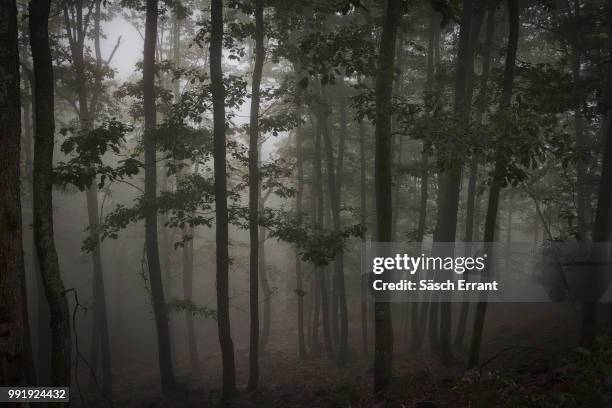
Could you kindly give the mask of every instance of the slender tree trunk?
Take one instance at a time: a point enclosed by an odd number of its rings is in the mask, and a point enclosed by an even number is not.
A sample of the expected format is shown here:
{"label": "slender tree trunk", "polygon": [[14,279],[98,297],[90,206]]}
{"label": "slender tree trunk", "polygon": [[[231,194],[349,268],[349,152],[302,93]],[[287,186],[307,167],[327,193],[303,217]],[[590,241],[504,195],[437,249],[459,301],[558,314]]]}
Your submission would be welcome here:
{"label": "slender tree trunk", "polygon": [[[158,225],[158,229],[160,237],[160,260],[164,293],[165,299],[172,299],[175,297],[172,277],[173,273],[171,263],[171,253],[174,249],[171,243],[170,231],[167,225],[168,221],[168,215],[164,212],[159,214]],[[167,316],[169,337],[171,339],[170,348],[171,361],[174,368],[177,359],[176,352],[176,346],[174,341],[171,340],[175,338],[175,332],[174,315],[167,312]],[[162,164],[159,165],[161,172],[160,176],[159,189],[161,193],[168,192],[168,178],[165,172]]]}
{"label": "slender tree trunk", "polygon": [[[183,295],[186,300],[193,302],[193,283],[194,261],[194,248],[195,230],[191,227],[182,231],[183,236],[189,235],[189,239],[182,248],[183,272]],[[187,332],[187,339],[190,363],[192,374],[198,376],[201,372],[201,366],[194,324],[193,314],[185,310],[185,320]],[[173,48],[172,59],[174,67],[178,68],[180,64],[180,55],[181,49],[180,45],[181,25],[181,20],[175,11],[172,18],[172,40]],[[180,84],[180,80],[173,80],[173,90],[174,104],[181,101]],[[196,174],[199,166],[196,165]]]}
{"label": "slender tree trunk", "polygon": [[235,389],[235,375],[234,348],[231,333],[229,309],[229,261],[228,246],[229,242],[228,228],[227,189],[225,114],[225,92],[222,73],[223,19],[223,0],[211,0],[211,30],[210,53],[210,69],[213,104],[213,120],[214,124],[213,135],[214,139],[213,144],[215,192],[217,277],[217,298],[218,328],[223,364],[223,398],[229,398]]}
{"label": "slender tree trunk", "polygon": [[51,386],[69,386],[71,367],[71,345],[69,313],[66,293],[59,268],[58,258],[53,237],[52,175],[55,122],[54,117],[54,99],[52,59],[49,43],[48,24],[50,1],[46,0],[29,2],[29,16],[30,38],[34,71],[34,90],[35,144],[33,177],[34,189],[34,235],[43,283],[50,310],[51,332]]}
{"label": "slender tree trunk", "polygon": [[[321,149],[321,137],[325,123],[322,123],[320,116],[317,121],[317,127],[315,135],[315,146],[314,161],[315,169],[314,182],[316,201],[316,215],[315,226],[318,231],[323,231],[323,224],[325,207],[324,203],[322,166]],[[321,305],[321,318],[323,329],[323,335],[325,350],[328,358],[333,359],[334,355],[333,341],[331,332],[330,321],[330,311],[327,284],[327,279],[325,275],[326,268],[322,267],[317,267],[317,272],[320,288],[319,293]]]}
{"label": "slender tree trunk", "polygon": [[[457,217],[459,204],[462,167],[460,158],[455,156],[450,159],[454,162],[451,168],[443,173],[439,199],[438,214],[434,239],[437,242],[454,242],[456,238]],[[472,30],[473,0],[466,0],[463,4],[463,15],[460,30],[459,46],[456,69],[455,100],[455,114],[468,120],[471,101],[470,102],[467,88],[470,80],[470,61],[473,57],[470,48],[470,37]],[[452,351],[451,330],[452,323],[451,312],[451,303],[443,301],[440,305],[440,342],[441,360],[444,365],[448,365],[453,359]]]}
{"label": "slender tree trunk", "polygon": [[[29,206],[33,205],[32,177],[33,169],[33,144],[32,125],[31,121],[32,117],[31,107],[29,103],[24,103],[23,108],[23,133],[25,168],[25,178],[28,190],[30,201]],[[40,384],[40,363],[38,366],[38,376],[36,366],[32,344],[32,339],[30,309],[33,309],[31,301],[32,297],[26,298],[25,321],[29,323],[26,328],[25,351],[26,355],[29,360],[28,365],[28,384]],[[44,294],[40,280],[40,272],[37,260],[35,243],[33,237],[29,242],[31,250],[32,264],[30,272],[31,277],[34,281],[36,296],[34,298],[36,307],[40,308],[41,305],[46,306],[45,302],[43,302]],[[32,79],[30,78],[31,72],[28,72],[24,81],[24,89],[27,95],[32,97],[31,86]],[[31,225],[32,221],[31,219],[24,221],[22,218],[22,224]],[[37,317],[37,324],[40,325],[41,318]],[[27,282],[27,274],[24,282]]]}
{"label": "slender tree trunk", "polygon": [[[49,384],[49,313],[49,306],[45,300],[45,290],[42,281],[34,237],[29,242],[32,258],[31,275],[34,282],[36,313],[36,335],[37,339],[35,351],[30,342],[26,342],[26,354],[28,351],[27,347],[29,343],[32,356],[31,372],[32,376],[27,383],[42,385]],[[32,103],[26,103],[23,107],[23,123],[26,177],[29,190],[31,211],[33,215],[34,195],[34,186],[32,178],[34,167],[33,153],[34,149],[34,141],[32,125]],[[33,76],[32,71],[24,69],[25,73],[24,87],[33,102],[34,96],[32,90]],[[23,221],[27,225],[32,225],[33,219]],[[28,308],[28,322],[32,322]],[[31,324],[27,324],[26,329],[30,330]],[[30,331],[30,341],[33,335]]]}
{"label": "slender tree trunk", "polygon": [[[300,360],[306,358],[306,348],[304,330],[304,298],[305,294],[303,287],[303,276],[302,263],[296,248],[296,288],[297,300],[298,348]],[[302,216],[303,208],[304,174],[303,169],[303,149],[302,145],[303,141],[302,127],[301,122],[296,130],[297,182],[296,205],[296,214],[300,217]],[[298,117],[301,121],[301,105],[298,105]]]}
{"label": "slender tree trunk", "polygon": [[[183,248],[183,288],[184,298],[189,301],[193,302],[193,281],[194,259],[193,249],[194,232],[193,228],[190,228],[188,234],[192,237],[185,244]],[[195,375],[199,375],[201,371],[201,367],[195,332],[194,325],[193,316],[191,312],[185,311],[187,334],[190,362],[192,373]]]}
{"label": "slender tree trunk", "polygon": [[99,346],[101,352],[103,376],[102,390],[106,395],[110,395],[112,388],[112,379],[110,358],[110,345],[106,307],[106,298],[102,267],[102,261],[98,236],[99,232],[98,219],[99,212],[98,208],[97,189],[94,181],[86,193],[89,223],[91,236],[95,238],[97,243],[93,251],[94,267],[93,283],[94,299],[94,332],[91,336],[99,340],[95,346],[96,354]]}
{"label": "slender tree trunk", "polygon": [[22,224],[20,186],[20,165],[21,133],[19,55],[17,44],[17,9],[15,0],[2,0],[0,5],[0,80],[2,87],[0,94],[0,119],[3,126],[0,132],[0,193],[2,197],[0,204],[0,327],[2,334],[0,345],[0,383],[4,386],[21,386],[27,384],[28,378],[27,344],[25,343],[28,323],[27,316],[27,304],[25,288],[25,272],[22,243]]}
{"label": "slender tree trunk", "polygon": [[[591,219],[591,211],[590,198],[588,195],[587,165],[588,167],[586,140],[586,136],[584,130],[584,120],[582,110],[583,102],[580,84],[581,70],[581,60],[577,43],[578,39],[576,38],[572,47],[572,53],[571,58],[573,79],[574,83],[573,98],[575,102],[574,111],[574,123],[577,155],[576,166],[577,175],[576,186],[577,199],[576,208],[577,212],[578,238],[582,240],[588,239],[588,234],[589,222]],[[576,6],[574,19],[579,17],[579,1],[575,1]],[[578,31],[575,36],[579,36]]]}
{"label": "slender tree trunk", "polygon": [[[519,29],[519,11],[518,0],[507,0],[509,16],[509,34],[508,43],[500,103],[500,109],[507,109],[511,103],[517,49],[518,45]],[[496,160],[493,178],[490,189],[484,233],[485,251],[488,255],[487,263],[492,265],[492,253],[490,244],[496,240],[496,225],[499,202],[499,197],[506,170],[504,159],[500,157],[502,152],[498,151],[498,156]],[[487,305],[486,301],[480,301],[477,305],[473,332],[468,363],[468,368],[473,368],[477,366],[479,362],[481,344]]]}
{"label": "slender tree trunk", "polygon": [[512,251],[511,253],[512,237],[513,210],[509,207],[507,214],[507,223],[506,246],[506,252],[505,267],[508,274],[511,266],[511,259]]}
{"label": "slender tree trunk", "polygon": [[311,291],[312,295],[311,306],[312,315],[311,324],[310,347],[312,355],[316,357],[320,357],[320,351],[321,347],[319,337],[320,313],[321,306],[320,293],[320,286],[318,272],[316,270],[311,279]]}
{"label": "slender tree trunk", "polygon": [[[98,187],[94,179],[86,191],[86,198],[90,238],[96,243],[92,251],[93,270],[92,289],[94,301],[94,316],[92,328],[91,367],[90,390],[95,388],[95,377],[98,365],[99,352],[101,352],[103,373],[102,390],[107,395],[111,393],[112,385],[110,355],[110,348],[101,250],[98,236],[99,232]],[[85,73],[84,51],[87,32],[83,14],[84,2],[74,4],[76,11],[73,15],[68,10],[68,6],[64,6],[64,14],[65,28],[69,41],[72,58],[76,74],[76,91],[78,102],[80,128],[85,132],[92,131],[97,107],[97,102],[102,80],[102,62],[100,52],[100,34],[101,7],[98,2],[95,6],[93,35],[95,43],[97,58],[95,77],[95,83],[90,106],[88,80]]]}
{"label": "slender tree trunk", "polygon": [[[348,359],[348,340],[347,336],[348,326],[347,309],[344,276],[343,253],[338,253],[334,261],[334,270],[333,281],[335,290],[337,297],[337,302],[331,302],[335,305],[333,315],[337,315],[339,309],[338,321],[340,324],[340,333],[338,333],[338,344],[337,361],[340,366],[345,365]],[[333,230],[338,234],[341,230],[339,193],[340,187],[336,175],[334,160],[333,146],[330,133],[327,113],[322,111],[318,114],[325,146],[326,166],[327,171],[328,187],[331,204],[331,214]],[[333,327],[337,327],[336,323]]]}
{"label": "slender tree trunk", "polygon": [[145,191],[144,196],[146,204],[145,225],[145,234],[146,252],[152,296],[152,300],[157,332],[159,367],[163,392],[167,395],[172,394],[176,386],[172,362],[167,307],[165,299],[159,253],[157,226],[158,226],[156,205],[157,197],[156,134],[156,113],[154,80],[155,72],[155,53],[157,34],[158,4],[157,0],[147,0],[146,7],[145,37],[143,67],[143,97],[145,121],[145,135],[144,139],[145,161]]}
{"label": "slender tree trunk", "polygon": [[[436,64],[435,57],[436,53],[439,48],[439,15],[433,10],[430,11],[427,63],[426,98],[432,98],[434,90],[434,80]],[[417,253],[420,253],[422,242],[425,236],[427,212],[429,174],[429,147],[424,144],[422,154],[421,185],[419,211],[419,218],[417,228],[417,242],[419,242],[419,247]],[[415,352],[420,351],[425,334],[425,329],[430,305],[426,302],[419,302],[414,304],[411,310],[411,351]]]}
{"label": "slender tree trunk", "polygon": [[258,224],[260,192],[259,179],[259,121],[260,99],[260,87],[265,54],[264,45],[264,23],[263,18],[264,0],[255,0],[255,61],[252,79],[249,137],[249,221],[250,243],[250,338],[249,361],[249,376],[247,388],[251,392],[257,389],[259,380],[259,274],[258,268],[259,264],[259,247]]}
{"label": "slender tree trunk", "polygon": [[[365,126],[363,121],[359,121],[359,143],[360,165],[360,211],[361,223],[363,228],[367,228],[367,199],[366,201],[367,192],[365,148]],[[368,340],[368,322],[369,318],[368,307],[368,274],[362,274],[360,283],[361,285],[361,326],[362,348],[363,353],[366,357],[369,353]],[[362,238],[362,253],[365,249],[366,237],[365,232]]]}
{"label": "slender tree trunk", "polygon": [[[591,255],[592,262],[607,262],[607,256],[605,248],[601,243],[610,241],[610,208],[612,201],[612,185],[609,180],[612,180],[612,123],[608,120],[600,182],[596,213],[593,231],[593,240],[596,244],[593,247]],[[593,348],[598,332],[598,320],[597,316],[598,304],[596,300],[588,300],[583,305],[582,322],[580,342],[582,346]],[[598,279],[588,279],[592,289]],[[612,115],[612,109],[608,109],[608,116]],[[611,95],[607,95],[608,101]]]}
{"label": "slender tree trunk", "polygon": [[[375,177],[377,232],[377,241],[382,242],[390,242],[392,238],[392,182],[391,159],[392,142],[391,129],[391,102],[397,31],[401,13],[401,0],[387,0],[385,16],[379,49],[376,80]],[[374,306],[375,310],[375,346],[374,369],[374,393],[380,399],[392,380],[393,330],[390,304],[386,302],[376,301]]]}
{"label": "slender tree trunk", "polygon": [[[487,104],[488,86],[488,81],[490,69],[491,55],[491,51],[495,26],[495,16],[496,2],[491,2],[487,11],[485,42],[482,53],[482,69],[479,93],[477,99],[477,108],[475,120],[476,123],[482,123],[485,109]],[[478,171],[479,165],[478,158],[475,154],[470,160],[470,164],[466,210],[466,225],[465,230],[466,256],[471,253],[471,242],[477,241],[474,229],[476,223],[477,203],[477,189]],[[454,344],[458,348],[463,346],[467,325],[467,321],[469,309],[469,302],[463,302],[461,306],[459,321]],[[471,38],[473,52],[477,44],[477,38]],[[482,22],[478,23],[478,27]]]}
{"label": "slender tree trunk", "polygon": [[[612,157],[612,110],[610,103],[612,99],[610,76],[610,67],[609,62],[607,66],[608,74],[604,86],[604,91],[605,102],[608,107],[606,116],[602,121],[607,128],[603,156],[596,212],[592,236],[594,243],[610,242],[610,229],[611,219],[610,215],[612,199]],[[586,347],[593,348],[598,332],[598,302],[591,300],[583,304],[582,322],[580,343]],[[591,253],[591,262],[607,263],[609,257],[606,251],[606,247],[601,244],[594,244]],[[603,282],[599,279],[587,277],[591,290],[596,290],[593,285],[608,285],[609,281]],[[608,33],[612,36],[612,17],[608,22]]]}
{"label": "slender tree trunk", "polygon": [[[259,280],[262,290],[263,298],[263,321],[259,343],[259,347],[261,352],[265,351],[269,341],[271,325],[271,308],[272,290],[270,286],[266,265],[265,245],[266,235],[265,227],[261,226],[259,228],[259,253],[258,258]],[[260,204],[260,208],[264,208],[263,199]]]}
{"label": "slender tree trunk", "polygon": [[[397,238],[397,231],[400,209],[400,193],[402,181],[404,177],[401,173],[400,168],[402,164],[403,143],[404,139],[403,135],[397,134],[394,139],[400,139],[398,140],[394,140],[395,148],[397,149],[396,154],[397,160],[396,164],[397,168],[393,183],[393,202],[392,233],[392,241],[395,242]],[[402,75],[404,55],[403,49],[404,41],[404,34],[403,29],[400,29],[397,35],[396,66],[397,73],[394,80],[392,95],[401,95],[402,91]],[[391,122],[391,129],[394,133],[396,126],[395,119],[392,115]]]}

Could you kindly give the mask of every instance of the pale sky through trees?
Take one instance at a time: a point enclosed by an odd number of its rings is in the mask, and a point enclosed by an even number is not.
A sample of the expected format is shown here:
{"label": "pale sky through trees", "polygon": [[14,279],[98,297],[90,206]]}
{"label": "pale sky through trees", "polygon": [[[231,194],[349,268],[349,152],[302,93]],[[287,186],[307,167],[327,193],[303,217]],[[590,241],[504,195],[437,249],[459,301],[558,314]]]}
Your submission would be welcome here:
{"label": "pale sky through trees", "polygon": [[[103,23],[103,30],[106,34],[106,38],[101,41],[103,58],[108,58],[116,44],[118,37],[121,36],[121,43],[114,56],[110,65],[117,71],[116,80],[118,84],[128,81],[133,74],[142,75],[135,71],[136,64],[142,60],[143,50],[143,40],[135,27],[126,20],[121,15],[116,15],[112,20]],[[248,96],[233,121],[239,125],[247,124],[250,104],[250,99]],[[287,136],[281,133],[279,137],[272,137],[267,139],[262,148],[262,159],[266,160],[274,150],[274,144],[281,137]],[[233,65],[233,62],[226,59],[224,63]]]}

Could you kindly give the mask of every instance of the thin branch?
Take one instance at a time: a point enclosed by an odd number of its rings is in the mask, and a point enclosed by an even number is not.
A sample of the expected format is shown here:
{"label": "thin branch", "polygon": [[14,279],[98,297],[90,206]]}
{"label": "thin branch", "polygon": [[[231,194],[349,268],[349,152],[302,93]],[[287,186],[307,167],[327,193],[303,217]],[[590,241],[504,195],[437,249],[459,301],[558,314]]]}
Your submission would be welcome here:
{"label": "thin branch", "polygon": [[114,56],[120,45],[122,38],[122,36],[119,36],[115,45],[113,49],[106,62],[106,65],[110,65],[111,62]]}

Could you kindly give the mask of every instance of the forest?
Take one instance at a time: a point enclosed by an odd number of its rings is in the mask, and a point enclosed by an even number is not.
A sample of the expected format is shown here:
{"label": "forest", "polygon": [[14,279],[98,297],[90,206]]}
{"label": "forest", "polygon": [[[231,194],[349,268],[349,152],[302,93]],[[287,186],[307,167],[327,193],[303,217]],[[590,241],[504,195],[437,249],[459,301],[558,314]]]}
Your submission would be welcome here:
{"label": "forest", "polygon": [[[49,406],[108,407],[612,407],[612,295],[607,293],[612,273],[612,2],[599,0],[0,0],[0,387],[69,387],[70,403],[49,401]],[[500,272],[516,282],[537,282],[546,295],[535,298],[525,291],[499,302],[482,295],[457,301],[436,294],[390,300],[373,293],[367,253],[395,245],[444,256],[485,252],[481,273]],[[498,288],[477,281],[468,273],[463,288]]]}

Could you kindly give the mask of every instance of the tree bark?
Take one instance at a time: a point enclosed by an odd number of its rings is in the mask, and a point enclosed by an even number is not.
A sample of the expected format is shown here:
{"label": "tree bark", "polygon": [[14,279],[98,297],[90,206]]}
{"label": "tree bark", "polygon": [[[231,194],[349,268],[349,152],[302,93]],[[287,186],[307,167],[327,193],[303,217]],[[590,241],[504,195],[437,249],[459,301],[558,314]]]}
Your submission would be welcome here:
{"label": "tree bark", "polygon": [[[193,302],[193,272],[194,268],[193,247],[194,233],[193,228],[190,228],[188,233],[190,234],[191,238],[183,247],[183,291],[185,299]],[[194,375],[200,374],[201,368],[196,338],[194,326],[193,315],[190,311],[185,311],[185,319],[187,331],[187,336],[191,370]]]}
{"label": "tree bark", "polygon": [[[601,122],[607,125],[598,195],[597,206],[592,234],[593,242],[597,243],[610,242],[610,215],[612,199],[612,148],[612,111],[611,104],[612,96],[610,78],[610,66],[608,61],[607,67],[608,75],[604,84],[604,95],[607,108],[607,113]],[[581,335],[580,344],[591,349],[595,344],[596,337],[598,333],[598,303],[594,301],[588,301],[583,304]],[[608,257],[606,251],[606,247],[601,244],[594,244],[591,253],[591,261],[600,263],[607,262]],[[590,277],[586,277],[592,291],[594,285],[608,285],[609,279],[605,282]],[[612,18],[608,19],[608,33],[612,36]]]}
{"label": "tree bark", "polygon": [[[111,394],[112,385],[110,355],[110,348],[101,250],[98,236],[99,232],[98,189],[94,179],[86,191],[86,198],[90,238],[97,243],[92,251],[93,270],[92,289],[94,302],[94,315],[92,328],[91,361],[92,368],[90,382],[90,389],[94,389],[99,354],[101,350],[103,376],[102,391],[107,395]],[[93,34],[97,53],[97,62],[93,94],[90,104],[88,80],[85,74],[85,61],[84,57],[85,41],[88,34],[83,15],[84,2],[78,2],[73,6],[77,9],[75,13],[69,13],[68,6],[64,4],[64,18],[66,34],[69,40],[72,59],[76,75],[76,86],[80,127],[83,132],[87,132],[93,129],[97,106],[98,95],[102,78],[102,63],[99,48],[100,34],[101,6],[98,1],[95,5]]]}
{"label": "tree bark", "polygon": [[[306,347],[304,331],[304,299],[305,293],[303,287],[303,278],[302,263],[296,248],[296,288],[297,300],[298,348],[300,360],[306,358]],[[303,166],[303,141],[302,126],[300,122],[296,131],[297,181],[296,204],[296,214],[300,217],[302,216],[303,208],[304,175]],[[301,111],[301,104],[298,107],[298,117],[300,121],[302,116]]]}
{"label": "tree bark", "polygon": [[[401,13],[401,0],[387,0],[386,9],[379,49],[376,80],[376,116],[375,139],[375,182],[377,229],[377,241],[382,242],[390,242],[392,238],[392,189],[391,152],[392,148],[391,123],[391,102],[397,31]],[[389,302],[382,302],[377,300],[374,305],[375,311],[375,345],[374,368],[374,393],[380,399],[392,380],[393,330],[390,306]]]}
{"label": "tree bark", "polygon": [[[612,200],[612,185],[609,180],[612,180],[612,121],[608,121],[599,189],[596,214],[593,231],[593,242],[596,243],[593,247],[591,257],[592,262],[603,262],[607,261],[607,255],[605,249],[601,244],[610,240],[610,207]],[[598,303],[592,299],[583,303],[582,321],[580,342],[583,346],[591,348],[595,345],[595,341],[598,333],[598,320],[597,315]],[[592,288],[597,280],[588,278]],[[608,116],[612,115],[612,109],[608,109]],[[609,94],[606,98],[610,98]]]}
{"label": "tree bark", "polygon": [[145,161],[145,234],[146,252],[149,274],[153,307],[157,333],[159,366],[163,393],[170,396],[174,391],[176,386],[171,356],[171,340],[169,335],[167,309],[163,286],[158,244],[157,219],[157,177],[156,154],[156,100],[154,83],[155,75],[155,53],[157,34],[158,0],[147,0],[146,8],[145,34],[143,68],[143,98],[145,121],[145,134],[144,139]]}
{"label": "tree bark", "polygon": [[[495,16],[496,2],[491,2],[487,12],[485,43],[482,54],[482,69],[479,93],[477,99],[477,103],[475,123],[482,124],[488,93],[488,79],[490,71],[491,51],[495,26]],[[476,199],[479,163],[478,158],[475,154],[470,161],[470,165],[467,196],[466,211],[465,232],[464,241],[466,242],[465,252],[468,257],[471,252],[471,242],[476,241],[474,231],[476,216]],[[467,325],[467,321],[469,309],[469,302],[463,302],[461,306],[458,325],[454,343],[455,347],[459,348],[463,346]],[[471,38],[473,52],[477,44],[477,38]]]}
{"label": "tree bark", "polygon": [[[344,270],[343,253],[338,253],[334,260],[334,270],[333,281],[337,301],[332,301],[334,315],[339,311],[338,321],[340,330],[338,334],[338,339],[337,362],[339,366],[344,366],[348,359],[348,310],[346,302],[346,297],[344,277]],[[334,163],[334,151],[329,128],[328,115],[323,109],[319,109],[319,117],[325,148],[326,163],[328,187],[330,197],[332,225],[334,232],[339,233],[341,229],[340,210],[340,187],[336,172],[336,167]],[[325,96],[325,89],[321,92]],[[335,323],[333,327],[338,327]],[[328,99],[323,96],[325,101]],[[326,106],[325,102],[321,105]]]}
{"label": "tree bark", "polygon": [[[359,123],[359,143],[360,165],[360,211],[361,225],[365,230],[367,227],[367,199],[366,201],[367,192],[365,146],[365,126],[362,120]],[[361,296],[361,327],[362,349],[364,355],[367,356],[369,352],[368,341],[368,322],[369,318],[368,309],[368,274],[362,274],[360,282]],[[365,232],[361,239],[362,253],[365,249],[366,237]]]}
{"label": "tree bark", "polygon": [[[310,304],[310,309],[309,324],[310,328],[309,335],[310,349],[313,356],[318,357],[320,353],[319,332],[320,310],[321,306],[320,297],[319,270],[317,267],[311,277]],[[314,157],[312,161],[312,175],[310,188],[311,202],[311,216],[315,229],[317,225],[318,191],[320,185],[320,164],[320,137],[318,134],[318,129],[315,124],[313,119],[312,108],[310,114],[310,120],[312,128]]]}
{"label": "tree bark", "polygon": [[[33,195],[32,173],[33,167],[33,139],[31,118],[32,120],[31,104],[27,102],[23,104],[23,138],[25,179],[27,184],[30,201],[29,206],[33,205],[32,199]],[[26,297],[26,305],[24,321],[28,322],[26,329],[25,350],[26,356],[29,360],[28,365],[28,384],[40,384],[40,366],[37,371],[32,343],[32,339],[30,309],[34,309],[31,299]],[[33,237],[29,241],[31,251],[32,263],[30,271],[31,278],[34,282],[36,294],[34,297],[36,308],[47,305],[43,302],[44,296],[44,292],[42,288],[36,253],[35,243]],[[32,80],[30,70],[28,74],[26,70],[26,77],[23,83],[26,94],[32,97],[31,86]],[[32,225],[32,219],[22,220],[22,224],[28,225]],[[40,325],[41,319],[37,319],[37,326]],[[26,271],[24,283],[28,280]],[[24,267],[27,265],[24,260]],[[48,320],[46,326],[48,329]]]}
{"label": "tree bark", "polygon": [[[266,231],[265,227],[261,226],[259,228],[259,243],[258,247],[259,251],[258,259],[259,281],[264,299],[263,300],[263,321],[259,343],[260,352],[265,351],[269,340],[271,325],[271,306],[272,290],[270,286],[266,265],[266,254],[265,249]],[[263,197],[260,203],[260,208],[264,207]]]}
{"label": "tree bark", "polygon": [[66,293],[60,271],[53,233],[53,217],[52,194],[53,178],[52,174],[55,124],[54,115],[54,83],[51,52],[49,42],[48,23],[50,7],[50,1],[46,0],[30,1],[29,11],[30,43],[32,54],[34,73],[34,110],[35,144],[33,177],[34,189],[34,235],[43,283],[50,310],[51,340],[51,386],[69,386],[71,367],[71,345],[69,313]]}
{"label": "tree bark", "polygon": [[[452,162],[450,169],[441,174],[438,212],[434,242],[455,242],[461,182],[462,165],[459,157],[451,155]],[[454,107],[456,115],[467,120],[469,116],[469,110],[471,102],[467,91],[469,80],[470,59],[472,55],[470,51],[470,37],[472,30],[473,0],[465,0],[463,4],[463,15],[460,27],[459,48],[457,57]],[[451,336],[451,327],[452,321],[451,310],[451,303],[443,301],[440,305],[440,330],[439,334],[440,342],[441,362],[447,366],[453,359]]]}
{"label": "tree bark", "polygon": [[264,45],[264,23],[263,18],[264,0],[255,0],[255,60],[252,78],[249,136],[249,222],[250,244],[250,338],[249,361],[249,376],[247,388],[251,392],[257,389],[259,380],[259,271],[259,247],[258,224],[260,192],[259,173],[259,121],[260,99],[260,87],[265,54]]}
{"label": "tree bark", "polygon": [[213,106],[213,142],[215,197],[216,229],[216,263],[218,331],[222,354],[223,370],[223,398],[229,398],[235,389],[235,375],[234,348],[231,333],[229,309],[229,261],[228,246],[229,242],[228,228],[227,189],[226,148],[225,117],[225,93],[222,70],[223,22],[223,0],[211,0],[211,30],[210,53],[210,69]]}
{"label": "tree bark", "polygon": [[[517,50],[519,33],[519,11],[518,0],[507,0],[509,16],[509,34],[508,43],[500,103],[500,109],[507,109],[511,103]],[[492,264],[492,253],[490,244],[496,240],[496,225],[499,203],[499,197],[506,170],[505,166],[505,162],[500,156],[496,160],[492,183],[490,188],[487,212],[485,220],[485,229],[484,233],[485,251],[488,255],[487,264]],[[477,305],[468,363],[468,368],[473,368],[477,366],[479,362],[481,344],[487,305],[486,301],[479,301]],[[482,273],[487,273],[485,269]]]}
{"label": "tree bark", "polygon": [[[434,90],[434,79],[437,65],[435,59],[439,45],[440,17],[433,9],[430,12],[427,60],[426,97],[432,98]],[[424,144],[422,153],[421,172],[421,191],[419,209],[419,217],[417,227],[417,241],[421,245],[424,238],[426,229],[429,175],[429,147]],[[419,302],[414,304],[411,310],[411,351],[416,352],[420,350],[423,342],[429,309],[429,304],[426,302]],[[420,247],[417,253],[420,253]]]}
{"label": "tree bark", "polygon": [[[321,122],[321,118],[316,115],[318,117],[315,135],[314,158],[314,183],[316,202],[316,208],[315,227],[317,231],[323,231],[324,225],[323,226],[325,206],[324,203],[322,166],[321,147],[321,138],[325,124]],[[326,268],[318,266],[316,272],[319,283],[319,294],[321,309],[321,317],[323,332],[324,347],[328,358],[333,359],[334,355],[333,341],[331,331],[330,322],[329,301],[327,285],[327,279],[325,275]]]}
{"label": "tree bark", "polygon": [[25,287],[25,272],[22,243],[22,226],[20,184],[21,116],[20,105],[19,51],[17,45],[17,9],[15,0],[1,0],[0,5],[0,81],[2,85],[0,92],[0,119],[3,126],[0,132],[0,193],[2,197],[0,205],[0,330],[2,337],[0,344],[0,384],[7,386],[21,386],[27,384],[27,373],[26,336],[28,323],[27,319],[27,305]]}
{"label": "tree bark", "polygon": [[[582,95],[582,91],[580,82],[581,78],[581,63],[579,39],[579,34],[578,30],[574,30],[571,47],[571,63],[574,86],[572,92],[572,98],[574,101],[574,127],[577,153],[576,168],[577,173],[576,188],[576,203],[578,234],[578,239],[583,240],[588,239],[588,234],[589,222],[592,216],[587,176],[588,159],[585,152],[587,143],[586,136],[584,131],[585,123],[582,110],[584,102]],[[580,1],[575,1],[573,19],[580,19]]]}

